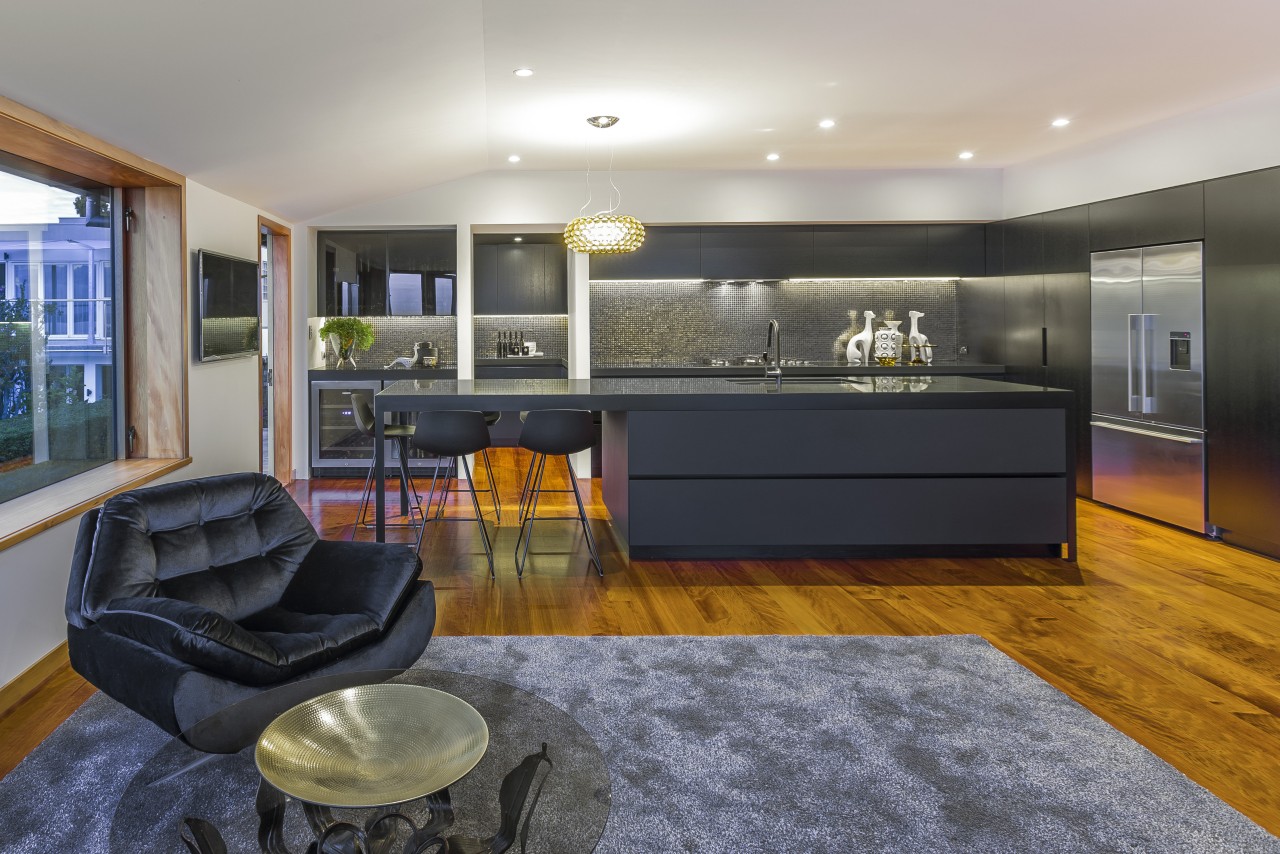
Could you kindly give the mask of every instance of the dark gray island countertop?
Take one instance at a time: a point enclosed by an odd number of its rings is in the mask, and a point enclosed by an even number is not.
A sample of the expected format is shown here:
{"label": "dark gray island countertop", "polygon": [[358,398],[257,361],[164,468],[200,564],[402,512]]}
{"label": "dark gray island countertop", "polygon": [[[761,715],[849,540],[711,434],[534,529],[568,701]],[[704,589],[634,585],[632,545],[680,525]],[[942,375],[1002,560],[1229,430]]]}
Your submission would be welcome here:
{"label": "dark gray island countertop", "polygon": [[[375,397],[377,411],[586,409],[603,413],[601,488],[614,533],[633,559],[757,558],[894,553],[969,554],[975,547],[994,554],[1017,555],[1074,555],[1074,444],[1071,438],[1073,392],[967,376],[787,377],[779,385],[762,377],[672,377],[561,379],[404,380],[390,384]],[[384,484],[379,476],[374,515],[382,538]],[[383,442],[375,442],[375,473],[384,470]]]}
{"label": "dark gray island countertop", "polygon": [[[973,362],[937,362],[931,366],[903,364],[890,367],[872,366],[851,366],[846,363],[830,361],[799,365],[783,365],[784,376],[845,376],[849,375],[880,376],[1004,375],[1006,369],[1005,365]],[[649,364],[639,363],[592,366],[591,377],[609,378],[616,377],[739,377],[762,376],[764,368],[760,366],[689,364],[681,365],[662,362]]]}
{"label": "dark gray island countertop", "polygon": [[747,410],[1030,407],[1070,407],[1073,397],[1070,391],[964,376],[864,377],[784,377],[781,386],[763,378],[674,377],[563,379],[402,380],[387,386],[376,398],[380,411],[450,409],[522,410],[544,408],[576,408],[603,411],[680,410]]}

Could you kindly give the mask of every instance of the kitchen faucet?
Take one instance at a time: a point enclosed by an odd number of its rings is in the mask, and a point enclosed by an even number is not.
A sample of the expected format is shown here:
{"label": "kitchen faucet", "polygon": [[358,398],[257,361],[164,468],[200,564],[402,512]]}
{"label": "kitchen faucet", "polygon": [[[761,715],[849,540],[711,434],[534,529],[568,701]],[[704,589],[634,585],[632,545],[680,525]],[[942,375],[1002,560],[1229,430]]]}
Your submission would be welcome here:
{"label": "kitchen faucet", "polygon": [[[780,390],[782,376],[781,365],[782,361],[781,352],[781,338],[779,325],[776,319],[770,319],[768,327],[768,333],[764,358],[766,365],[766,377],[775,377]],[[770,362],[768,348],[775,345],[774,358]]]}

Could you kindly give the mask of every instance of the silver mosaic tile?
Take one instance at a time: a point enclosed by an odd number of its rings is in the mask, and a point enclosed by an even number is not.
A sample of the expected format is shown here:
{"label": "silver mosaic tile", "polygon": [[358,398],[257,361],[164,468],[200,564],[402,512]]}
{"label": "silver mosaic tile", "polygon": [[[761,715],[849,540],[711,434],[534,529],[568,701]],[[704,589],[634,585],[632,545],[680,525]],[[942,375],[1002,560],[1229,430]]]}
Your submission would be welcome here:
{"label": "silver mosaic tile", "polygon": [[591,357],[593,366],[624,366],[630,364],[699,364],[709,359],[729,359],[764,352],[768,320],[777,318],[783,336],[784,358],[828,361],[837,358],[834,343],[850,325],[849,312],[856,312],[860,329],[862,312],[872,310],[880,320],[891,309],[905,334],[909,328],[911,309],[925,313],[919,327],[934,347],[934,361],[947,362],[956,360],[957,318],[957,281],[899,280],[842,280],[806,283],[799,282],[731,283],[709,282],[592,282],[590,286],[591,326]]}
{"label": "silver mosaic tile", "polygon": [[476,358],[490,358],[496,356],[498,334],[513,331],[524,331],[525,339],[534,341],[545,356],[555,358],[568,358],[568,319],[566,315],[475,315],[473,325]]}

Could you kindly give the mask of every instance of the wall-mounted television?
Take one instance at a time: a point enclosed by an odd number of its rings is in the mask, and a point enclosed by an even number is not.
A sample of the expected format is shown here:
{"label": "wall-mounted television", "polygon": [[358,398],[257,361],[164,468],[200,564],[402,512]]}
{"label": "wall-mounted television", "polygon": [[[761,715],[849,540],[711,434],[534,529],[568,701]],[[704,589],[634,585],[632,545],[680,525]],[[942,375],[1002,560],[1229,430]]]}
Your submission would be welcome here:
{"label": "wall-mounted television", "polygon": [[245,357],[258,354],[260,347],[260,280],[259,265],[254,261],[237,258],[201,249],[197,253],[196,268],[196,351],[199,362]]}

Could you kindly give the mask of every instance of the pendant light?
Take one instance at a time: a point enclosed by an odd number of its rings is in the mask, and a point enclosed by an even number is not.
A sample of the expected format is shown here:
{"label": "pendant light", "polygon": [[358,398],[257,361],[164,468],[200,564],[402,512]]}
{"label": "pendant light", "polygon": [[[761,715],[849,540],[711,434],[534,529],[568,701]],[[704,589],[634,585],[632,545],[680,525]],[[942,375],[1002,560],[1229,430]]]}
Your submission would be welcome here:
{"label": "pendant light", "polygon": [[[642,245],[645,235],[644,226],[632,216],[614,214],[620,204],[621,195],[612,179],[612,168],[613,154],[611,145],[609,173],[610,193],[608,209],[589,216],[581,215],[591,201],[590,170],[589,153],[587,160],[587,182],[588,198],[580,210],[579,215],[567,224],[564,233],[566,245],[576,252],[588,254],[621,254],[634,251]],[[610,128],[618,122],[618,116],[595,116],[587,119],[588,124],[601,129]],[[614,201],[615,192],[618,198]]]}

